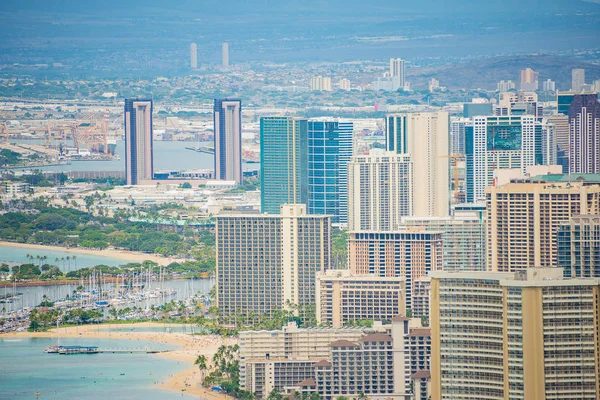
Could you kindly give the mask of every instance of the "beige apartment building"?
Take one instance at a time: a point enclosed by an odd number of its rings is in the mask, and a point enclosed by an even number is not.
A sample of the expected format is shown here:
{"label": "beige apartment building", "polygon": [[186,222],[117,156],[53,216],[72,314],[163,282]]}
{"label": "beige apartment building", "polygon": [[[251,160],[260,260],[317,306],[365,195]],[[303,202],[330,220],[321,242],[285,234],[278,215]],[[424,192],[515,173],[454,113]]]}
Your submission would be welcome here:
{"label": "beige apartment building", "polygon": [[529,268],[518,272],[432,272],[431,327],[431,379],[433,400],[450,399],[472,400],[487,399],[559,400],[568,399],[597,400],[600,396],[600,278],[564,279],[562,268]]}
{"label": "beige apartment building", "polygon": [[271,315],[274,311],[283,309],[289,303],[302,306],[315,304],[316,273],[329,269],[331,249],[331,220],[329,216],[313,215],[306,215],[306,205],[282,205],[280,215],[234,214],[216,216],[216,241],[217,303],[221,315],[228,318],[237,315],[262,314]]}
{"label": "beige apartment building", "polygon": [[359,155],[353,156],[348,164],[348,227],[350,231],[392,231],[398,229],[402,216],[413,216],[413,164],[408,154],[398,154],[394,152],[387,152],[380,149],[372,149],[368,155]]}
{"label": "beige apartment building", "polygon": [[539,267],[544,266],[557,266],[557,232],[560,225],[567,222],[575,215],[600,214],[600,185],[577,181],[542,181],[525,181],[521,183],[511,183],[497,187],[493,186],[486,188],[488,222],[488,271],[510,272],[520,270],[525,266]]}
{"label": "beige apartment building", "polygon": [[406,308],[411,310],[414,290],[414,281],[420,277],[427,276],[429,272],[443,269],[443,248],[442,233],[435,231],[426,231],[422,228],[415,227],[405,231],[387,232],[350,232],[348,248],[349,248],[349,270],[356,275],[372,275],[382,277],[406,277]]}
{"label": "beige apartment building", "polygon": [[381,277],[374,275],[354,275],[348,270],[330,270],[317,274],[316,316],[319,324],[325,324],[337,328],[344,326],[349,321],[371,320],[378,321],[390,321],[394,316],[406,314],[405,299],[405,291],[406,283],[404,277]]}
{"label": "beige apartment building", "polygon": [[414,216],[448,216],[450,200],[449,195],[449,181],[450,171],[448,155],[450,150],[449,137],[449,113],[441,112],[430,112],[399,114],[390,115],[386,117],[386,149],[401,154],[408,154],[413,162],[414,200]]}

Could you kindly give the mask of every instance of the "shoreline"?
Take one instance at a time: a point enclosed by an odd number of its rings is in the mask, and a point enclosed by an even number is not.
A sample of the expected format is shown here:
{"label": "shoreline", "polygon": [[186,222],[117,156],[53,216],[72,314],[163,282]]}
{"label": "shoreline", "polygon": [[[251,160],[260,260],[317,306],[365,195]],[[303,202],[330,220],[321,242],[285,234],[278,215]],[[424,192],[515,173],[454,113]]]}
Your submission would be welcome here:
{"label": "shoreline", "polygon": [[70,248],[55,246],[34,244],[0,241],[0,246],[19,248],[25,248],[39,250],[45,250],[62,251],[68,253],[75,253],[120,259],[126,262],[138,262],[140,263],[147,260],[155,262],[162,266],[166,266],[172,262],[184,261],[184,259],[172,257],[165,257],[154,254],[149,254],[111,248],[103,250],[96,250],[77,248],[79,247]]}
{"label": "shoreline", "polygon": [[[204,388],[201,384],[202,374],[194,364],[197,356],[204,353],[210,360],[221,345],[234,344],[235,340],[213,335],[194,336],[177,332],[146,332],[132,331],[126,332],[98,331],[99,325],[84,325],[86,326],[58,328],[45,332],[15,332],[0,334],[0,339],[23,338],[88,338],[130,340],[144,340],[173,344],[178,347],[166,353],[159,353],[155,355],[177,361],[182,364],[189,364],[188,368],[180,372],[163,377],[159,384],[150,387],[154,389],[167,390],[179,393],[185,388],[185,395],[199,396],[205,399],[216,400],[226,400],[226,395],[216,393]],[[162,323],[144,322],[143,323],[115,324],[118,328],[163,327]],[[172,326],[182,326],[182,324],[168,324]],[[108,324],[103,324],[99,326],[105,328]]]}

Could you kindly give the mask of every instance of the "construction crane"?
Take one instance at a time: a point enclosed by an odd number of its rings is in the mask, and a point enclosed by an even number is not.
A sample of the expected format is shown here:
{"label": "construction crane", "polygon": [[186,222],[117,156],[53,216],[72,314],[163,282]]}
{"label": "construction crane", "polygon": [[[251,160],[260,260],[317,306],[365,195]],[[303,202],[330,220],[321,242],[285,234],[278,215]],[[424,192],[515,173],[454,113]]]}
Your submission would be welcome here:
{"label": "construction crane", "polygon": [[453,189],[453,195],[455,204],[459,203],[460,192],[459,187],[459,180],[458,161],[464,159],[464,154],[459,153],[455,153],[447,156],[441,156],[438,158],[445,158],[453,160],[453,182],[454,180]]}

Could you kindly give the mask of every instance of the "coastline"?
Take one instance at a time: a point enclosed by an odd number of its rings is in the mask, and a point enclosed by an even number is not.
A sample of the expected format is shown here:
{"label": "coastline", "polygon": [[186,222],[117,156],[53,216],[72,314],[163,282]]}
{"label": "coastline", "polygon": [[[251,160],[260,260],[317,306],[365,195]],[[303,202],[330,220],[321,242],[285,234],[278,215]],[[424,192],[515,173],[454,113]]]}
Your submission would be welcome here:
{"label": "coastline", "polygon": [[172,257],[165,257],[154,254],[149,254],[111,248],[103,250],[96,250],[77,248],[79,247],[69,248],[56,246],[22,243],[0,241],[0,246],[20,248],[26,248],[40,250],[48,250],[61,251],[69,253],[76,253],[83,254],[116,258],[128,262],[142,262],[147,260],[155,262],[164,267],[172,262],[184,261],[183,259]]}
{"label": "coastline", "polygon": [[[203,354],[210,359],[221,345],[230,345],[236,343],[235,339],[228,339],[213,335],[196,336],[175,332],[171,333],[163,332],[140,332],[136,331],[124,332],[99,331],[99,328],[106,329],[109,324],[88,325],[55,329],[45,332],[13,332],[0,335],[0,339],[17,338],[92,338],[128,340],[143,340],[174,344],[177,348],[168,352],[156,354],[157,357],[163,357],[178,361],[178,363],[190,365],[184,371],[164,377],[160,384],[151,387],[153,388],[181,393],[184,388],[186,395],[199,396],[205,399],[222,400],[227,399],[225,395],[216,393],[206,389],[201,384],[202,374],[194,364],[197,356]],[[164,327],[162,323],[145,322],[143,323],[122,324],[114,325],[120,329],[127,328]],[[173,327],[178,324],[168,324]]]}

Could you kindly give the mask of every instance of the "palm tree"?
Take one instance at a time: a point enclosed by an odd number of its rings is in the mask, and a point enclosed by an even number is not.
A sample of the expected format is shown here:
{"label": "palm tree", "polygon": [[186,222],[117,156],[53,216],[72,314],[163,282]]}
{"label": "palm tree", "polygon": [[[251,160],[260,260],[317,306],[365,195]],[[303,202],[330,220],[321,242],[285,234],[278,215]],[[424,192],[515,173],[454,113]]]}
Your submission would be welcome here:
{"label": "palm tree", "polygon": [[205,372],[208,368],[207,364],[207,360],[206,356],[201,354],[202,355],[198,355],[197,359],[196,359],[194,364],[197,365],[202,374],[202,382],[204,382]]}
{"label": "palm tree", "polygon": [[77,261],[77,256],[73,255],[72,258],[72,259],[74,263],[75,270],[77,270],[77,266],[76,259]]}

